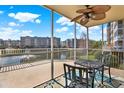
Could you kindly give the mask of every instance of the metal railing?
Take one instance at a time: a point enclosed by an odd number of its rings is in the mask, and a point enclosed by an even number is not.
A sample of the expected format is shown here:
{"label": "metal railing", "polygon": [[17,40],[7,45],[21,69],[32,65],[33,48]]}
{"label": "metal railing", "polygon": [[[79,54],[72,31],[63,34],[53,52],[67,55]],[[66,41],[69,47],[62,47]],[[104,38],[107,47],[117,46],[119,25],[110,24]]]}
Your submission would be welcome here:
{"label": "metal railing", "polygon": [[[51,49],[49,48],[38,48],[36,49],[1,49],[0,52],[0,64],[3,63],[3,58],[8,59],[9,62],[8,63],[7,65],[2,64],[2,66],[7,66],[19,64],[30,63],[40,61],[46,60],[50,62],[51,56]],[[88,49],[88,56],[87,53],[87,49],[81,48],[77,48],[76,51],[76,59],[79,60],[87,59],[92,60],[96,60],[96,56],[100,53],[105,52],[114,56],[112,60],[111,65],[112,67],[120,69],[124,69],[124,49],[103,49],[103,52],[102,49]],[[72,48],[54,48],[54,60],[74,60],[74,49]],[[14,61],[13,62],[12,65],[10,61]],[[11,57],[11,59],[9,60],[8,57]]]}
{"label": "metal railing", "polygon": [[[1,49],[0,52],[0,64],[5,61],[8,60],[8,62],[5,62],[6,63],[10,63],[8,64],[9,66],[12,60],[14,64],[28,63],[38,61],[46,60],[50,60],[51,58],[51,49],[49,48],[36,48],[32,49]],[[63,60],[68,59],[68,60],[70,59],[72,60],[74,56],[73,57],[74,53],[73,54],[74,49],[72,48],[54,48],[54,59],[57,60],[55,59],[59,60]]]}
{"label": "metal railing", "polygon": [[[11,56],[18,55],[31,54],[36,54],[47,53],[51,53],[51,49],[49,48],[32,48],[30,49],[0,49],[0,56]],[[73,50],[73,48],[72,48],[54,48],[54,53],[62,51],[60,52],[69,51]]]}
{"label": "metal railing", "polygon": [[92,60],[96,60],[96,57],[100,54],[102,53],[109,54],[113,57],[112,58],[110,64],[111,67],[119,69],[124,69],[124,49],[102,49],[104,50],[100,49],[89,49],[88,59]]}

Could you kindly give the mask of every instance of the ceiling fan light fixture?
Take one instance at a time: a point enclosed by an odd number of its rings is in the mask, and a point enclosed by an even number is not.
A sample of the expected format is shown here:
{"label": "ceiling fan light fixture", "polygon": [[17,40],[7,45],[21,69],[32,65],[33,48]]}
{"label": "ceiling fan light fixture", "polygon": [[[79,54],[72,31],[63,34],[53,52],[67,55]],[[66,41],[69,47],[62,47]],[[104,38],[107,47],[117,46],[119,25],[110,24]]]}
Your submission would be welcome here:
{"label": "ceiling fan light fixture", "polygon": [[88,16],[91,17],[94,15],[92,13],[88,13]]}
{"label": "ceiling fan light fixture", "polygon": [[96,18],[96,16],[94,15],[92,15],[92,18]]}

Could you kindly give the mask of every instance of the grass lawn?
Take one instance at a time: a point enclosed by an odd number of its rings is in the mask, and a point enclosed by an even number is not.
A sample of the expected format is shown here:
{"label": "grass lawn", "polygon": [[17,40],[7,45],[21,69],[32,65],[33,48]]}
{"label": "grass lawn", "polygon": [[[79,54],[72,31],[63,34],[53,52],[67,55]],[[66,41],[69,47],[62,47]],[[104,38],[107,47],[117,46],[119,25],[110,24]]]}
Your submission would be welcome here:
{"label": "grass lawn", "polygon": [[[95,56],[93,55],[88,55],[88,60],[95,60]],[[78,56],[77,60],[78,58],[78,60],[87,59],[87,56]]]}
{"label": "grass lawn", "polygon": [[88,55],[88,59],[91,60],[95,60],[95,56],[93,55]]}

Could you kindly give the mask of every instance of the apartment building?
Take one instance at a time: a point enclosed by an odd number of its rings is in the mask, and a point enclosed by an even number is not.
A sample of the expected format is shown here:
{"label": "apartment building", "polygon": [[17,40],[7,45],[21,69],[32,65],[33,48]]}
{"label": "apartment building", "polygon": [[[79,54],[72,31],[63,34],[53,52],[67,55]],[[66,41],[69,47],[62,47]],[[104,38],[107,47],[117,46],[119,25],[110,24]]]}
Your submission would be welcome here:
{"label": "apartment building", "polygon": [[[68,39],[66,40],[61,42],[61,47],[72,48],[74,48],[74,39]],[[86,48],[86,39],[76,39],[76,47],[79,48]]]}
{"label": "apartment building", "polygon": [[50,47],[50,38],[46,37],[33,37],[33,47],[38,48],[46,48]]}
{"label": "apartment building", "polygon": [[[26,37],[21,37],[21,47],[24,48],[50,48],[51,46],[51,38],[47,37],[36,37],[24,36]],[[53,44],[55,48],[59,48],[60,46],[60,38],[58,38],[54,37],[53,41],[54,43]]]}
{"label": "apartment building", "polygon": [[[60,44],[61,39],[56,37],[54,37],[53,40],[53,44],[54,48],[60,48],[61,46],[61,42]],[[52,45],[50,44],[49,42],[50,46]]]}
{"label": "apartment building", "polygon": [[116,21],[108,23],[107,28],[107,41],[108,43],[107,44],[108,48],[120,49],[124,49],[124,20],[118,20],[120,21]]}
{"label": "apartment building", "polygon": [[20,48],[20,40],[13,40],[7,39],[9,40],[3,40],[3,47],[6,48]]}
{"label": "apartment building", "polygon": [[4,46],[4,42],[1,38],[0,40],[0,48],[3,48]]}
{"label": "apartment building", "polygon": [[34,41],[32,37],[28,36],[24,36],[26,37],[21,37],[21,47],[24,48],[29,48],[33,47],[33,45]]}

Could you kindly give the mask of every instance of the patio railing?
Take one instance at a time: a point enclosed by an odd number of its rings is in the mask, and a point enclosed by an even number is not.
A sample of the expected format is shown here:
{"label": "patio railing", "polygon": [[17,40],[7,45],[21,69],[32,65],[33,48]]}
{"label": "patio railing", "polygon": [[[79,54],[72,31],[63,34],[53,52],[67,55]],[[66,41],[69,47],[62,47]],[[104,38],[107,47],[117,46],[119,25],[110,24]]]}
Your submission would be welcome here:
{"label": "patio railing", "polygon": [[88,52],[89,52],[88,57],[88,59],[92,60],[96,60],[96,58],[99,54],[103,52],[103,53],[110,54],[112,55],[112,59],[110,63],[111,67],[119,69],[124,69],[124,49],[104,49],[103,51],[100,49],[89,49]]}
{"label": "patio railing", "polygon": [[[36,49],[1,49],[0,52],[0,65],[3,66],[13,65],[17,64],[30,63],[38,61],[49,60],[48,62],[50,62],[51,56],[51,49],[49,48],[38,48]],[[103,51],[107,53],[112,54],[114,56],[111,62],[111,66],[115,68],[122,69],[124,69],[124,50],[120,49],[121,50],[116,50],[104,49]],[[88,49],[88,56],[87,53],[87,49],[79,48],[76,49],[76,53],[77,57],[76,55],[77,60],[89,59],[90,60],[96,60],[96,56],[100,54],[98,53],[102,53],[102,50],[100,49]],[[74,58],[74,49],[72,48],[54,48],[54,60],[73,60]],[[11,58],[12,59],[7,61],[11,61],[15,60],[14,63],[9,62],[8,64],[4,64],[2,60],[5,58],[6,59],[8,59],[10,56]]]}

